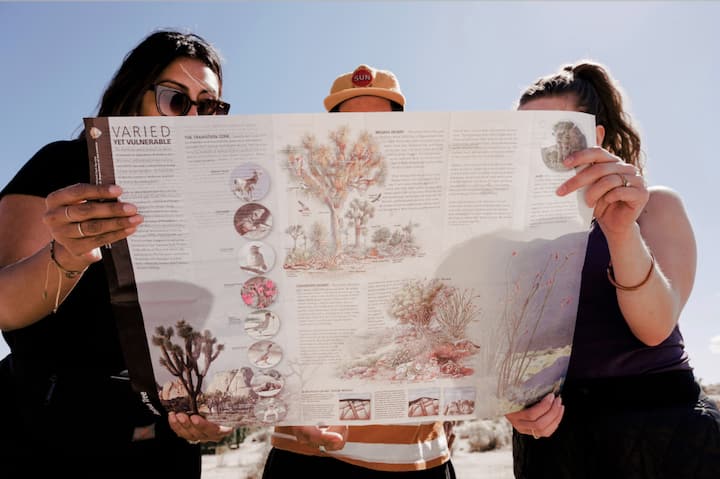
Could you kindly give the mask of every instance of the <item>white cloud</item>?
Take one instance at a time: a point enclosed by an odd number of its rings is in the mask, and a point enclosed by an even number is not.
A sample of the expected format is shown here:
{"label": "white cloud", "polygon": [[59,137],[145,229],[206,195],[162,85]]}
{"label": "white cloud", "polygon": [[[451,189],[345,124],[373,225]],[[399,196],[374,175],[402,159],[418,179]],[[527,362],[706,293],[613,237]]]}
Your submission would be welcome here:
{"label": "white cloud", "polygon": [[710,339],[710,348],[711,353],[716,354],[720,354],[720,335],[716,335]]}

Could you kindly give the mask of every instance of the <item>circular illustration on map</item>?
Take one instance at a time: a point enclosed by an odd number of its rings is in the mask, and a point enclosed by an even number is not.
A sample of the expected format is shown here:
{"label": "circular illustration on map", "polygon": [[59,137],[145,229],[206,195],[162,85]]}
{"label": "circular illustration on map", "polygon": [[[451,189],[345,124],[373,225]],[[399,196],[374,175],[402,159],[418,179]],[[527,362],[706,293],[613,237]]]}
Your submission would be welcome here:
{"label": "circular illustration on map", "polygon": [[243,285],[241,291],[241,296],[245,305],[255,308],[265,308],[274,302],[278,294],[277,287],[274,281],[262,276],[257,276],[247,280]]}
{"label": "circular illustration on map", "polygon": [[251,337],[255,339],[268,339],[274,336],[278,332],[280,325],[280,320],[276,314],[268,310],[263,309],[252,312],[246,317],[244,325],[245,332]]}
{"label": "circular illustration on map", "polygon": [[541,153],[544,164],[550,169],[554,171],[567,171],[567,167],[563,163],[566,157],[572,153],[587,148],[587,140],[585,136],[578,126],[572,121],[565,120],[556,123],[553,127],[552,133],[556,144],[541,148]]}
{"label": "circular illustration on map", "polygon": [[272,367],[278,364],[282,358],[282,350],[279,345],[271,341],[265,340],[261,340],[251,345],[248,350],[248,357],[252,364],[260,368],[265,368]]}
{"label": "circular illustration on map", "polygon": [[263,205],[256,203],[248,203],[239,208],[234,215],[234,225],[237,232],[242,236],[246,238],[255,240],[263,238],[270,232],[272,225],[272,216],[269,210]]}
{"label": "circular illustration on map", "polygon": [[266,196],[270,187],[270,177],[265,169],[256,163],[248,162],[240,165],[231,172],[230,189],[237,198],[247,202],[258,201]]}
{"label": "circular illustration on map", "polygon": [[261,242],[255,241],[247,244],[242,247],[239,253],[239,262],[241,269],[246,272],[255,275],[260,275],[265,273],[274,266],[275,258],[274,250],[268,245]]}
{"label": "circular illustration on map", "polygon": [[255,406],[254,411],[255,418],[259,421],[265,424],[272,424],[283,420],[287,413],[287,407],[285,403],[277,398],[272,397],[270,398],[261,399]]}
{"label": "circular illustration on map", "polygon": [[267,372],[262,372],[253,376],[250,385],[253,391],[260,397],[271,397],[277,395],[281,390],[284,385],[284,381],[279,372],[273,369]]}

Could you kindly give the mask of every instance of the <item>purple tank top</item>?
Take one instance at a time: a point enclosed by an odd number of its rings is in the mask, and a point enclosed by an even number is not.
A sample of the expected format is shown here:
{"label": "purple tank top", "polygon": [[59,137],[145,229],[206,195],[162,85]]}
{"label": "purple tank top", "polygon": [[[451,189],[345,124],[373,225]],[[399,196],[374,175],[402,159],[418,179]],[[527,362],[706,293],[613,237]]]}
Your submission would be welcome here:
{"label": "purple tank top", "polygon": [[580,296],[572,350],[568,372],[568,379],[628,376],[676,370],[691,370],[689,360],[684,348],[684,340],[677,325],[665,341],[654,347],[649,347],[635,337],[624,320],[617,301],[616,290],[608,281],[606,271],[610,257],[606,239],[599,225],[594,221],[591,227],[582,276]]}

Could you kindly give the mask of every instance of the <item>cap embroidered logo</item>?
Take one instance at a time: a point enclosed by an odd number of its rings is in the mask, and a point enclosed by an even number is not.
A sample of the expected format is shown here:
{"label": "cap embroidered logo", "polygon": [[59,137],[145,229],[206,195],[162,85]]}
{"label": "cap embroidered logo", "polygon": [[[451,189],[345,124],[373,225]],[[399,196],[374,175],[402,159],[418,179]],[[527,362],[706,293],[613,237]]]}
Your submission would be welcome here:
{"label": "cap embroidered logo", "polygon": [[372,71],[362,67],[355,70],[352,75],[351,80],[354,87],[367,87],[371,85],[374,79]]}

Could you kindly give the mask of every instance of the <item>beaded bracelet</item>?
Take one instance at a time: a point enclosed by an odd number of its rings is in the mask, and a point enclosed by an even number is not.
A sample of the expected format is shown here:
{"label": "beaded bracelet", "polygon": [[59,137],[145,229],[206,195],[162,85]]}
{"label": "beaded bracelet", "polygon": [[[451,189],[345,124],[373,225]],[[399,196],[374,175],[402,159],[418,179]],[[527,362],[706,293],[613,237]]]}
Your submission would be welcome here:
{"label": "beaded bracelet", "polygon": [[646,284],[649,280],[655,267],[655,260],[654,256],[651,251],[650,255],[651,257],[651,263],[650,268],[645,278],[641,282],[636,285],[630,286],[625,286],[620,284],[615,280],[613,267],[611,260],[607,268],[607,276],[610,283],[617,289],[624,291],[633,291],[638,289]]}
{"label": "beaded bracelet", "polygon": [[75,278],[84,272],[87,268],[77,271],[73,270],[69,270],[62,266],[57,260],[55,256],[55,246],[56,242],[54,238],[50,242],[50,257],[53,262],[58,269],[63,272],[66,277],[70,279],[74,279]]}

